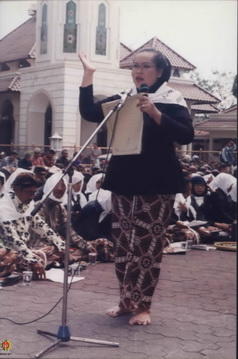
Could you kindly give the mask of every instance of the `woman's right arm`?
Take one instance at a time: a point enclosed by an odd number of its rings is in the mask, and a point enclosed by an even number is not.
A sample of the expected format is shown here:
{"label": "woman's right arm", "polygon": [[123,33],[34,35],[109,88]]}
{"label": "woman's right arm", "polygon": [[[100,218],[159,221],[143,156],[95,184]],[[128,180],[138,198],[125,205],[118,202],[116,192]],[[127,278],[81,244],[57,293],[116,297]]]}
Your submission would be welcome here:
{"label": "woman's right arm", "polygon": [[80,114],[85,120],[93,122],[100,122],[104,119],[104,114],[101,105],[102,103],[112,101],[116,99],[120,98],[120,96],[114,96],[110,97],[98,102],[94,103],[93,88],[93,75],[96,70],[94,66],[89,63],[85,55],[79,53],[79,57],[82,63],[84,71],[80,88],[79,107]]}
{"label": "woman's right arm", "polygon": [[100,122],[103,118],[103,113],[100,105],[94,104],[93,91],[93,76],[96,68],[91,65],[84,54],[80,53],[79,57],[83,66],[83,75],[81,84],[80,89],[79,106],[79,110],[82,117],[86,120],[94,122]]}

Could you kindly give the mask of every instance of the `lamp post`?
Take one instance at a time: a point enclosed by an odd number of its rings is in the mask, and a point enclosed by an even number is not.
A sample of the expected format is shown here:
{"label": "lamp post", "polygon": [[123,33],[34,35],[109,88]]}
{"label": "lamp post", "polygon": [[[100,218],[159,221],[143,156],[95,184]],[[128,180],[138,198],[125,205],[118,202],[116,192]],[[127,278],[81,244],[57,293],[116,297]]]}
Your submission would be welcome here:
{"label": "lamp post", "polygon": [[53,150],[58,154],[60,151],[61,153],[62,147],[62,139],[63,139],[56,131],[50,138],[49,136],[50,141],[50,145]]}

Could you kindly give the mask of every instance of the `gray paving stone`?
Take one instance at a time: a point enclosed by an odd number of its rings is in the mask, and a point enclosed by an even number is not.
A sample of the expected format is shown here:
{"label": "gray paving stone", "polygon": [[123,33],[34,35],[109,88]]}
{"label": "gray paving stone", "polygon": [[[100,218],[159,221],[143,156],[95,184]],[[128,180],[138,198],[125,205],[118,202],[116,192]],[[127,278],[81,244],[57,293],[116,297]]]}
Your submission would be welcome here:
{"label": "gray paving stone", "polygon": [[[235,359],[236,339],[236,253],[217,251],[213,252],[191,251],[185,256],[165,256],[163,260],[161,279],[155,293],[152,309],[152,325],[147,327],[132,327],[128,325],[129,316],[113,319],[105,315],[106,310],[118,303],[118,288],[113,263],[98,264],[84,271],[85,280],[73,284],[68,297],[67,322],[72,336],[118,342],[121,346],[114,348],[81,342],[77,343],[70,341],[62,344],[56,349],[44,355],[44,359],[170,359]],[[35,282],[28,288],[17,285],[10,287],[6,287],[0,290],[0,304],[1,312],[0,317],[9,317],[17,321],[24,322],[38,317],[48,312],[62,295],[62,284],[45,281]],[[51,313],[39,321],[27,325],[19,326],[4,320],[0,320],[0,341],[6,339],[11,340],[13,347],[11,354],[7,355],[0,354],[0,359],[24,359],[33,358],[35,354],[48,346],[55,338],[43,337],[37,333],[38,328],[56,334],[61,323],[62,309],[61,302]]]}

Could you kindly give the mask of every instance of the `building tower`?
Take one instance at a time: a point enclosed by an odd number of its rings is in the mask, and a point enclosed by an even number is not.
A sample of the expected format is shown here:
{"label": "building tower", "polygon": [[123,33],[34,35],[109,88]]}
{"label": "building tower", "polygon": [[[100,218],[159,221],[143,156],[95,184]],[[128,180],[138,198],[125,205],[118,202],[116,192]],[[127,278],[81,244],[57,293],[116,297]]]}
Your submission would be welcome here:
{"label": "building tower", "polygon": [[[126,78],[127,71],[119,69],[119,51],[120,47],[119,34],[119,10],[118,3],[113,0],[43,0],[37,2],[36,21],[35,65],[30,68],[22,69],[21,83],[20,134],[20,144],[49,145],[49,137],[56,132],[63,138],[63,146],[78,146],[86,139],[95,126],[80,119],[78,104],[79,87],[82,75],[82,66],[78,56],[79,51],[85,53],[91,62],[95,63],[97,70],[95,78],[95,88],[97,93],[105,96],[125,87],[123,78]],[[113,84],[116,74],[120,74],[118,84]]]}

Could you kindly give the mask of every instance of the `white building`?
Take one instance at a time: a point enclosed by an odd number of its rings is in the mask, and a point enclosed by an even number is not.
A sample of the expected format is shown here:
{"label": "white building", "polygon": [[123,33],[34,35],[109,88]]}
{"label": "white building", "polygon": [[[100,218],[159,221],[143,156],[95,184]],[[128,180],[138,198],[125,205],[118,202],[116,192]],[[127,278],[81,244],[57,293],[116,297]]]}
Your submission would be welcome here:
{"label": "white building", "polygon": [[[45,0],[37,2],[37,8],[31,11],[31,18],[4,37],[0,42],[0,147],[6,149],[13,145],[18,149],[36,146],[42,147],[50,144],[49,139],[54,133],[58,133],[62,138],[62,147],[74,148],[82,145],[95,128],[95,124],[89,123],[80,118],[78,106],[79,87],[82,76],[82,66],[78,58],[78,51],[84,52],[97,69],[95,74],[94,91],[95,95],[100,97],[114,94],[124,89],[132,87],[130,72],[130,60],[133,52],[120,43],[119,34],[119,9],[117,1],[109,0],[90,0],[86,1],[74,0]],[[155,47],[168,56],[173,68],[173,75],[170,85],[182,92],[191,110],[194,105],[218,103],[218,99],[201,89],[190,81],[183,79],[183,74],[196,68],[190,63],[155,37],[142,46]],[[103,145],[103,141],[99,134],[98,139],[99,145]],[[212,113],[216,111],[211,107]]]}

